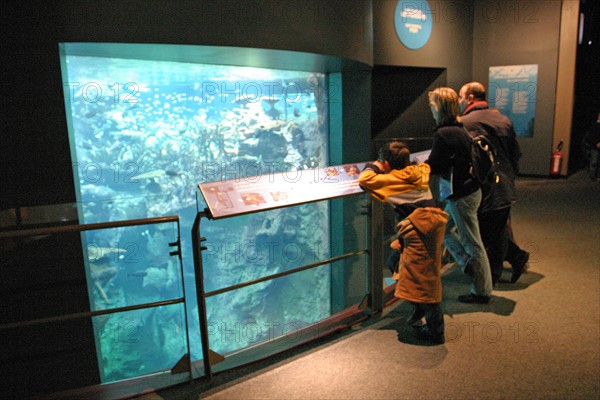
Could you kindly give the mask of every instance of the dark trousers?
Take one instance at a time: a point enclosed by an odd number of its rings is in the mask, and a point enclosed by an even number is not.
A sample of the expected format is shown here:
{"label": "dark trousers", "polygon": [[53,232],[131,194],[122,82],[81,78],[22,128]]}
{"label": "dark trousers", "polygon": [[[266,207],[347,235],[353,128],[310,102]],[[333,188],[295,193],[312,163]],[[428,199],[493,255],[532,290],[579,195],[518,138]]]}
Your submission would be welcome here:
{"label": "dark trousers", "polygon": [[513,265],[517,264],[524,255],[525,251],[523,250],[509,237],[507,241],[507,249],[505,257],[506,261]]}
{"label": "dark trousers", "polygon": [[503,270],[503,262],[507,253],[508,244],[507,229],[506,229],[510,213],[510,206],[504,209],[491,211],[479,215],[478,218],[481,235],[489,260],[491,269],[492,281],[495,284],[499,279]]}
{"label": "dark trousers", "polygon": [[510,263],[514,270],[516,265],[518,267],[522,265],[524,260],[528,255],[526,251],[522,249],[515,243],[511,228],[509,223],[506,228],[507,248],[504,260]]}
{"label": "dark trousers", "polygon": [[415,312],[419,314],[423,314],[425,318],[426,322],[427,328],[430,334],[435,337],[443,337],[444,335],[445,327],[442,308],[440,303],[422,303],[410,302],[415,308]]}

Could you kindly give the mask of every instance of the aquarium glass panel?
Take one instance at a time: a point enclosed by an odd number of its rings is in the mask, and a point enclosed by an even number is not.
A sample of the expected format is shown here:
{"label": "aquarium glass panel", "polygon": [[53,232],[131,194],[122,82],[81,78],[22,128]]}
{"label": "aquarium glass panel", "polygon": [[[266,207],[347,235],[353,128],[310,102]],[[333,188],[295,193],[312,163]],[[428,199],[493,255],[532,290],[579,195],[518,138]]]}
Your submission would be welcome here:
{"label": "aquarium glass panel", "polygon": [[163,370],[170,370],[187,352],[187,337],[185,316],[183,303],[93,317],[93,324],[97,347],[98,359],[101,360],[100,367],[100,374],[103,382],[108,382],[131,378]]}
{"label": "aquarium glass panel", "polygon": [[[208,292],[261,278],[320,261],[329,258],[329,249],[328,202],[323,201],[291,207],[207,222],[202,227],[203,234],[208,238],[203,244],[207,249],[202,252],[206,291]],[[296,307],[284,310],[287,314],[300,315],[309,311]],[[328,284],[327,275],[319,277],[324,280]],[[281,286],[277,286],[279,290],[288,290]]]}
{"label": "aquarium glass panel", "polygon": [[[198,209],[204,209],[196,197],[198,183],[323,166],[328,164],[328,137],[327,76],[322,73],[212,64],[216,60],[201,57],[197,46],[170,46],[168,51],[154,52],[162,60],[152,59],[153,45],[137,45],[145,56],[126,58],[122,46],[118,57],[111,57],[111,44],[61,44],[61,63],[74,177],[81,224],[173,215],[180,216],[184,289],[188,306],[192,359],[202,358],[190,231]],[[243,249],[245,259],[240,261],[227,258],[206,273],[206,287],[215,288],[295,266],[295,246],[306,243],[310,234],[319,240],[328,236],[328,206],[324,203],[231,221],[205,235],[203,221],[202,232],[213,245]],[[145,301],[146,289],[156,289],[151,299],[169,299],[178,294],[179,286],[169,279],[172,259],[163,250],[162,231],[141,229],[126,238],[116,231],[100,238],[83,234],[83,246],[124,249],[123,244],[139,243],[140,261],[133,266],[126,265],[117,257],[130,255],[116,250],[111,253],[112,264],[105,267],[118,269],[119,277],[101,285],[104,295],[92,283],[89,296],[94,308]],[[99,358],[105,382],[136,375],[160,366],[163,362],[142,362],[142,352],[129,362],[127,351],[111,352],[98,335]],[[166,337],[158,341],[153,335],[167,336],[178,330],[167,330],[152,318],[146,318],[144,328],[149,333],[139,337],[140,344],[149,339],[148,346],[170,342]],[[286,246],[288,260],[274,262],[272,266],[258,266],[256,261],[264,247],[274,248],[276,242]],[[262,296],[293,297],[297,288],[271,285],[258,293]],[[303,321],[315,319],[313,311],[303,308],[310,315],[302,315],[302,307],[292,310],[290,318]],[[211,300],[211,308],[228,308],[232,298],[224,295]],[[273,318],[266,310],[257,306],[252,309],[260,321]],[[301,279],[311,282],[324,274],[313,270],[315,277]],[[326,310],[330,303],[325,295],[321,299]],[[252,304],[258,304],[264,299],[255,295]],[[164,60],[171,54],[177,55],[177,61]],[[92,279],[92,271],[89,265],[87,275]],[[327,255],[329,249],[318,249]]]}
{"label": "aquarium glass panel", "polygon": [[82,240],[86,245],[84,252],[86,256],[86,268],[89,272],[88,279],[88,287],[94,288],[90,293],[91,310],[100,310],[138,305],[167,300],[183,298],[183,281],[181,265],[177,255],[170,255],[170,251],[176,251],[178,247],[173,247],[168,244],[177,242],[179,234],[177,223],[156,224],[95,230],[81,232]]}
{"label": "aquarium glass panel", "polygon": [[[339,239],[333,240],[330,247],[331,257],[336,257],[348,253],[362,251],[368,247],[367,240],[367,225],[368,221],[367,216],[370,199],[365,193],[359,195],[331,200],[330,206],[333,217],[331,223],[337,233],[332,233]],[[339,216],[345,216],[340,219]]]}
{"label": "aquarium glass panel", "polygon": [[343,311],[348,308],[361,302],[369,291],[368,286],[369,277],[368,270],[368,257],[365,255],[358,256],[339,261],[331,264],[332,288],[332,301],[331,312],[334,314]]}
{"label": "aquarium glass panel", "polygon": [[209,337],[211,350],[224,354],[276,339],[281,336],[290,334],[330,316],[330,265],[324,265],[314,269],[300,272],[215,296],[207,299],[207,317],[209,329]]}

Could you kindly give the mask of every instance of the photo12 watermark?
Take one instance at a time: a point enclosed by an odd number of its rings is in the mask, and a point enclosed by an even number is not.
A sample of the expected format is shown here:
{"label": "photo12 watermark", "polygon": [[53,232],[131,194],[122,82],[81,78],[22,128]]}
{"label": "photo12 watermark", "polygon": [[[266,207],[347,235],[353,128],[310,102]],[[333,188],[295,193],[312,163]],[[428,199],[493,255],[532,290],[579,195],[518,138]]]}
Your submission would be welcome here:
{"label": "photo12 watermark", "polygon": [[98,103],[107,101],[113,104],[138,104],[141,89],[140,84],[136,82],[128,82],[122,83],[118,82],[104,83],[93,81],[91,82],[64,82],[63,85],[66,91],[68,91],[70,101],[73,102],[80,99],[87,103]]}
{"label": "photo12 watermark", "polygon": [[445,334],[446,342],[466,341],[470,343],[482,342],[485,343],[498,343],[504,341],[514,343],[539,343],[539,334],[540,328],[537,322],[514,323],[506,326],[496,322],[489,322],[485,323],[477,322],[464,322],[460,323],[452,322],[445,323]]}

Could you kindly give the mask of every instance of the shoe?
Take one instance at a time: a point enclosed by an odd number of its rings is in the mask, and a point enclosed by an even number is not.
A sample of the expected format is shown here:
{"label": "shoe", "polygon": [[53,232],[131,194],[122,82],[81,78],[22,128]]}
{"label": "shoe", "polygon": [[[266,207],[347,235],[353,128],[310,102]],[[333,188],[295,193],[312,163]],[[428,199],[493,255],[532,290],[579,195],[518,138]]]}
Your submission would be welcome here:
{"label": "shoe", "polygon": [[471,294],[467,294],[469,295],[462,295],[458,296],[458,300],[461,302],[465,303],[484,304],[488,304],[490,300],[490,296],[483,296]]}
{"label": "shoe", "polygon": [[524,252],[523,256],[518,258],[520,259],[515,263],[512,267],[513,270],[510,281],[511,283],[515,283],[520,277],[522,275],[526,268],[525,267],[529,260],[530,254],[529,252]]}
{"label": "shoe", "polygon": [[409,325],[413,325],[421,321],[421,320],[424,316],[424,310],[415,308],[412,313],[406,320],[407,324]]}
{"label": "shoe", "polygon": [[520,277],[524,271],[524,269],[517,269],[513,270],[510,280],[511,283],[515,283]]}
{"label": "shoe", "polygon": [[492,276],[492,287],[495,288],[496,288],[501,281],[500,277],[496,277]]}
{"label": "shoe", "polygon": [[422,326],[416,326],[418,327],[413,326],[413,333],[417,338],[431,343],[438,344],[445,344],[445,338],[443,334],[439,335],[433,335],[426,325]]}

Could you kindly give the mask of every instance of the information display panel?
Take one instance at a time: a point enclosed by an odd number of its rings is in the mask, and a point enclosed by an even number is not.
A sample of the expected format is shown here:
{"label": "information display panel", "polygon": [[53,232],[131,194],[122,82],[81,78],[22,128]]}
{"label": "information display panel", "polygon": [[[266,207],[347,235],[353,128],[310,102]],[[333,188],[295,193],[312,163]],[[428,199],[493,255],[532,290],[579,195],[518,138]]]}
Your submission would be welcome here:
{"label": "information display panel", "polygon": [[200,183],[198,186],[208,206],[209,218],[216,219],[301,204],[333,198],[347,196],[363,192],[358,183],[358,176],[367,163],[352,163],[347,164],[310,169],[267,174],[249,177],[206,183]]}
{"label": "information display panel", "polygon": [[533,137],[537,99],[537,88],[538,66],[536,63],[531,65],[521,65],[495,66],[489,67],[489,91],[488,98],[490,107],[496,108],[513,122],[514,127],[517,137],[522,138],[529,138]]}

